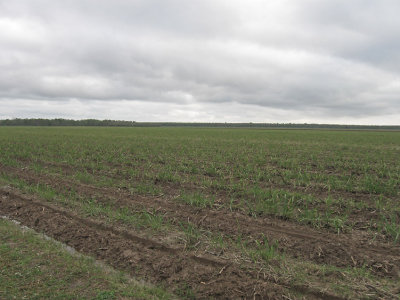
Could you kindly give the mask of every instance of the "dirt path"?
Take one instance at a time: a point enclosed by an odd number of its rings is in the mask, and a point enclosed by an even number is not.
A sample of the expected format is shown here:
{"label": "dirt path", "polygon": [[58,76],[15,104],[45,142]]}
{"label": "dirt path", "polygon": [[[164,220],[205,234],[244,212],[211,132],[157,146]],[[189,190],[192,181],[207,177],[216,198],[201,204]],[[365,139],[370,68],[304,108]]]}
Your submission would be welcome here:
{"label": "dirt path", "polygon": [[195,255],[194,253],[168,247],[152,240],[143,238],[131,231],[121,230],[91,219],[82,218],[67,210],[43,202],[39,199],[24,195],[10,188],[1,188],[0,193],[0,214],[19,221],[24,225],[46,234],[70,246],[83,253],[91,255],[119,269],[127,271],[134,275],[156,283],[162,283],[168,286],[180,287],[181,293],[187,285],[193,289],[197,298],[208,298],[212,297],[231,298],[288,299],[283,297],[291,291],[305,293],[308,299],[316,298],[325,299],[341,299],[341,298],[323,293],[299,286],[286,286],[261,278],[260,274],[253,270],[241,267],[233,262],[227,262],[214,257],[207,257]]}
{"label": "dirt path", "polygon": [[65,191],[66,187],[73,187],[79,194],[96,197],[99,201],[121,207],[143,208],[150,210],[155,210],[174,222],[190,222],[205,230],[222,233],[226,235],[235,236],[239,234],[254,239],[264,236],[271,240],[277,240],[281,251],[294,257],[312,261],[321,264],[333,265],[338,267],[355,266],[369,266],[376,275],[400,278],[400,247],[380,242],[373,242],[361,232],[355,231],[351,234],[335,234],[314,230],[308,227],[272,218],[254,218],[239,212],[233,212],[226,209],[198,209],[179,202],[169,197],[154,197],[132,196],[129,192],[113,188],[101,188],[79,183],[57,176],[32,174],[32,171],[8,167],[7,171],[33,184],[40,183],[47,184],[60,191]]}

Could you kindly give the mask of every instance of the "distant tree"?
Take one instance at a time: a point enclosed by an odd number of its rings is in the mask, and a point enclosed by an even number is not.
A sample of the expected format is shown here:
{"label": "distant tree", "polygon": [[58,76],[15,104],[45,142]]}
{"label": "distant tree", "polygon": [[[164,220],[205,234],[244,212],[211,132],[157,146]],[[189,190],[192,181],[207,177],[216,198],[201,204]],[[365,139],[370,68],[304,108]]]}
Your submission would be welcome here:
{"label": "distant tree", "polygon": [[44,119],[38,118],[24,119],[16,118],[14,119],[10,119],[0,120],[0,126],[93,126],[116,127],[202,127],[225,128],[271,128],[294,129],[351,129],[356,130],[361,129],[384,130],[400,130],[400,125],[383,126],[373,125],[347,125],[325,124],[311,124],[305,123],[301,124],[289,123],[228,123],[189,123],[167,122],[141,122],[117,120],[101,120],[93,119],[75,120],[58,118],[56,119]]}

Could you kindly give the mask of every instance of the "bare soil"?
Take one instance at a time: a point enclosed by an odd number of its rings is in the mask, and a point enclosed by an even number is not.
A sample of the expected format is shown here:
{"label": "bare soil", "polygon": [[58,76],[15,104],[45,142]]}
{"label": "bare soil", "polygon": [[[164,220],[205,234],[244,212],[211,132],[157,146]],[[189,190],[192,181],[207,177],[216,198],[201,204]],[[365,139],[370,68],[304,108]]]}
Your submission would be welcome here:
{"label": "bare soil", "polygon": [[250,238],[259,239],[264,236],[273,241],[277,241],[281,251],[294,257],[312,261],[320,264],[333,265],[338,267],[353,266],[369,266],[378,276],[400,277],[400,247],[389,242],[385,243],[380,238],[373,242],[370,235],[361,230],[355,230],[347,234],[335,234],[271,217],[261,217],[255,218],[239,211],[231,211],[227,209],[205,209],[195,208],[175,200],[170,196],[156,197],[132,195],[128,192],[117,188],[101,188],[80,183],[56,176],[34,174],[27,169],[7,168],[10,172],[14,173],[28,182],[35,184],[39,183],[46,184],[60,191],[65,190],[66,187],[72,188],[80,194],[90,196],[96,196],[97,200],[108,204],[112,203],[118,207],[127,207],[137,209],[154,210],[176,223],[183,222],[190,222],[203,229],[213,232],[217,231],[233,237],[239,234]]}
{"label": "bare soil", "polygon": [[309,299],[342,299],[333,295],[326,294],[299,286],[286,286],[266,280],[255,271],[215,258],[196,255],[190,252],[168,247],[150,239],[144,239],[131,231],[121,230],[88,218],[82,218],[72,212],[53,206],[9,188],[1,188],[0,193],[0,213],[19,221],[24,225],[46,234],[70,246],[83,253],[91,255],[119,269],[124,270],[149,281],[182,288],[190,287],[194,290],[196,298],[208,298],[212,297],[225,298],[288,299],[283,296],[292,290],[306,294]]}
{"label": "bare soil", "polygon": [[[189,251],[179,245],[173,245],[154,239],[145,237],[135,229],[129,229],[107,224],[98,220],[82,217],[71,210],[65,209],[32,196],[27,196],[12,188],[0,188],[0,214],[19,221],[23,224],[63,242],[81,252],[90,255],[111,265],[148,281],[172,288],[175,293],[181,293],[189,286],[194,292],[196,298],[231,298],[286,299],[294,293],[304,294],[307,299],[342,299],[305,286],[289,285],[262,275],[254,267],[227,260],[217,254]],[[27,168],[17,168],[0,166],[1,170],[32,184],[45,184],[61,192],[73,189],[80,195],[93,196],[99,201],[118,207],[155,210],[173,223],[189,222],[204,230],[221,233],[233,237],[240,234],[250,239],[259,239],[264,236],[271,241],[278,241],[280,251],[291,257],[324,265],[331,265],[339,267],[354,266],[367,266],[378,276],[400,279],[400,247],[381,241],[372,241],[370,236],[363,231],[357,230],[347,234],[335,234],[271,217],[254,218],[241,211],[233,211],[223,208],[195,208],[175,200],[176,191],[172,190],[168,194],[158,197],[132,195],[126,190],[115,188],[101,188],[80,183],[55,174],[39,174]]]}

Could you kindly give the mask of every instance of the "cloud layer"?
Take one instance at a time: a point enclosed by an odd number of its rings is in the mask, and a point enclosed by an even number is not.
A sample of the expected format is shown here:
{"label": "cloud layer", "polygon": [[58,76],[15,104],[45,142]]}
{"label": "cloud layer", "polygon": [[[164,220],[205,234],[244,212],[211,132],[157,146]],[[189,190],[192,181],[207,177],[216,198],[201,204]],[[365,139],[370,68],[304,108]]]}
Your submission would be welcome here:
{"label": "cloud layer", "polygon": [[360,123],[371,124],[400,124],[400,20],[396,15],[400,9],[400,2],[387,0],[377,1],[364,0],[344,1],[310,0],[288,1],[228,1],[128,0],[8,1],[0,1],[0,117],[28,117],[107,118],[146,121],[302,122]]}

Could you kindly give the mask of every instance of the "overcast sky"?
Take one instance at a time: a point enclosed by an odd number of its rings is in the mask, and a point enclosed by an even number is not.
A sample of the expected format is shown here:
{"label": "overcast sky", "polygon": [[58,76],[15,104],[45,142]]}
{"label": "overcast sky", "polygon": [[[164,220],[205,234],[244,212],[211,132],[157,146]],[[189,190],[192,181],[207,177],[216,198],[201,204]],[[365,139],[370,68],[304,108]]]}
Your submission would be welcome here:
{"label": "overcast sky", "polygon": [[394,0],[259,0],[130,0],[33,0],[0,0],[0,119],[17,117],[68,118],[78,119],[89,118],[146,121],[253,122],[303,122],[363,124],[400,124],[400,0]]}

